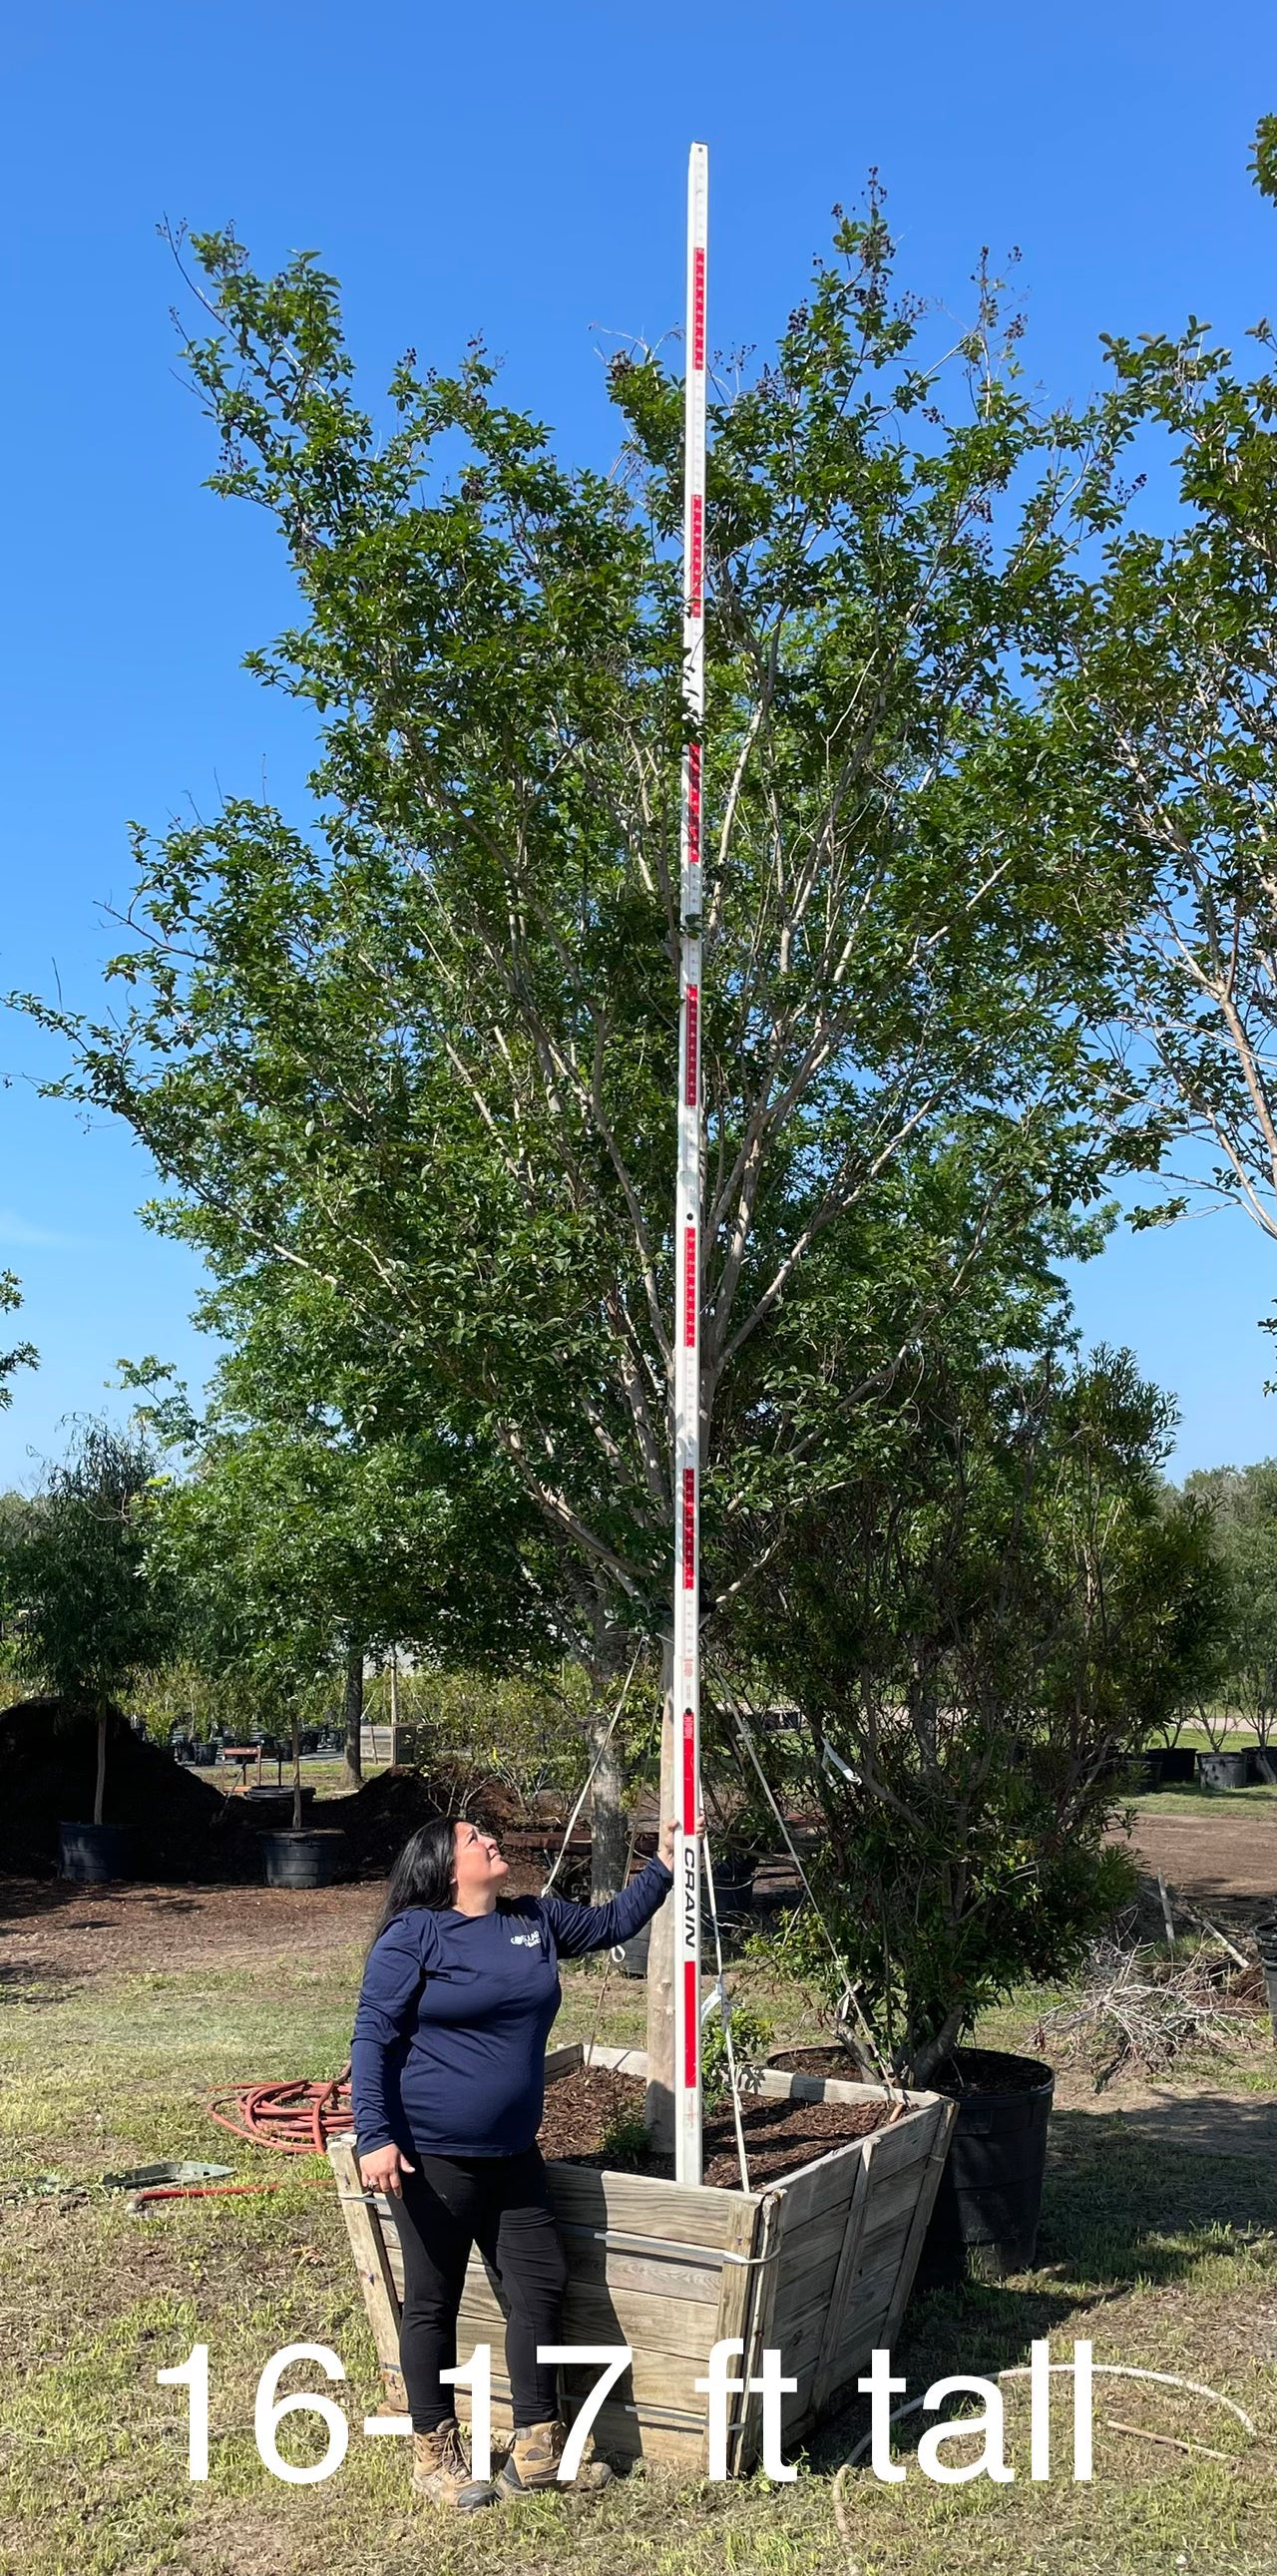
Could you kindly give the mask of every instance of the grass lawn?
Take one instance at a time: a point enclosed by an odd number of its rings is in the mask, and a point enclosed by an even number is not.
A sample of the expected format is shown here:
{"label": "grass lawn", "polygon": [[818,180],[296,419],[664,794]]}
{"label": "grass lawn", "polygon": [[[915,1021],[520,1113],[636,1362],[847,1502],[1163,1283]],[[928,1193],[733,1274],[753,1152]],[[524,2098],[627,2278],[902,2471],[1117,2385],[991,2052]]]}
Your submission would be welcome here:
{"label": "grass lawn", "polygon": [[[1096,2359],[1185,2374],[1233,2397],[1263,2426],[1267,2446],[1253,2449],[1225,2411],[1130,2381],[1097,2381],[1094,2484],[1069,2482],[1068,2399],[1058,2398],[1057,2475],[1048,2487],[1028,2482],[1026,2401],[1015,2382],[1006,2394],[1011,2485],[932,2486],[914,2461],[917,2423],[901,2428],[905,2485],[878,2485],[867,2469],[848,2482],[849,2544],[834,2523],[831,2478],[867,2422],[859,2406],[820,2431],[794,2484],[680,2482],[664,2472],[623,2480],[601,2497],[526,2498],[469,2521],[408,2507],[406,2444],[365,2441],[358,2427],[381,2397],[371,2342],[326,2164],[250,2150],[205,2121],[199,2096],[212,2083],[331,2073],[344,2062],[360,1958],[348,1928],[330,1948],[183,1963],[179,1917],[170,1966],[141,1975],[9,1973],[1,2152],[10,2183],[45,2187],[10,2197],[1,2212],[3,2379],[0,2413],[0,2564],[37,2576],[297,2576],[348,2568],[363,2576],[516,2576],[700,2576],[724,2569],[780,2576],[1211,2576],[1272,2576],[1272,2402],[1269,2369],[1277,2158],[1190,2148],[1156,2109],[1130,2116],[1119,2087],[1098,2106],[1070,2079],[1056,2109],[1038,2266],[1030,2275],[914,2302],[894,2358],[913,2395],[952,2369],[992,2372],[1025,2360],[1035,2335],[1067,2360],[1075,2336],[1093,2339]],[[345,2362],[351,2442],[344,2466],[324,2485],[291,2488],[267,2474],[253,2445],[253,2387],[266,2358],[289,2340],[328,2344]],[[189,2155],[284,2183],[263,2197],[161,2204],[139,2217],[94,2180],[106,2168]],[[556,2037],[642,2038],[643,1991],[594,1964],[567,1972]],[[210,2346],[212,2446],[208,2484],[187,2482],[185,2393],[155,2383],[200,2340]],[[1237,2069],[1184,2069],[1264,2117],[1277,2062],[1256,2037]],[[772,2015],[780,2044],[811,2035],[801,1990],[747,1966],[736,1990]],[[1026,1996],[981,2031],[994,2044],[1024,2046],[1046,1996]],[[291,2418],[279,2436],[285,2458],[315,2458],[311,2418]],[[1108,2428],[1106,2418],[1211,2446],[1220,2460]],[[326,2386],[313,2365],[284,2385]]]}
{"label": "grass lawn", "polygon": [[1179,1813],[1192,1816],[1250,1814],[1267,1815],[1277,1824],[1277,1788],[1265,1783],[1236,1789],[1221,1789],[1198,1786],[1173,1787],[1140,1794],[1134,1800],[1137,1812],[1156,1816]]}

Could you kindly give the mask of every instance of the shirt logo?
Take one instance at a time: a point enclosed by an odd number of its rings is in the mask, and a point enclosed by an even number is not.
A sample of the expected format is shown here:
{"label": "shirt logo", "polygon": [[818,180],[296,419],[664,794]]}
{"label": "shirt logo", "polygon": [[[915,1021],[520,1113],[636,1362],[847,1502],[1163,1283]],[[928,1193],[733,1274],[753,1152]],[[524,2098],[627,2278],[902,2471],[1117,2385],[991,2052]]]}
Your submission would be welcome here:
{"label": "shirt logo", "polygon": [[511,1934],[510,1939],[511,1946],[540,1947],[540,1937],[537,1932],[532,1931],[525,1934]]}

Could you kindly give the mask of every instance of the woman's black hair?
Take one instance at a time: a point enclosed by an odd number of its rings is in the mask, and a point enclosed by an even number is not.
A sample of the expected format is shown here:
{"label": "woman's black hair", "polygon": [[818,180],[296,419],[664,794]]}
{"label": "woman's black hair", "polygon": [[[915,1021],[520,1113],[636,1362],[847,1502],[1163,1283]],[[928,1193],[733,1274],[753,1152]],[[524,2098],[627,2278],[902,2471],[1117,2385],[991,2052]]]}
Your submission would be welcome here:
{"label": "woman's black hair", "polygon": [[473,1818],[449,1815],[433,1818],[411,1835],[397,1856],[390,1873],[384,1906],[372,1938],[374,1944],[393,1918],[409,1908],[422,1907],[440,1910],[450,1907],[455,1900],[455,1832],[458,1825],[473,1823]]}

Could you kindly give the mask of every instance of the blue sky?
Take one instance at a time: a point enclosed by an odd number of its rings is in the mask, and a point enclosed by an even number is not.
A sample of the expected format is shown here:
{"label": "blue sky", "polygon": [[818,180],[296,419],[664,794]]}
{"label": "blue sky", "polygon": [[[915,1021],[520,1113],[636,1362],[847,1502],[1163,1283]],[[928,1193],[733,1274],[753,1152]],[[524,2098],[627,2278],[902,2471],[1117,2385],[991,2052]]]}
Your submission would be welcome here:
{"label": "blue sky", "polygon": [[[681,318],[684,161],[693,135],[711,145],[713,341],[765,342],[797,298],[835,200],[854,201],[871,163],[881,170],[909,284],[960,312],[978,246],[1021,246],[1030,371],[1054,397],[1084,395],[1102,372],[1097,333],[1174,327],[1191,308],[1232,336],[1273,305],[1277,229],[1245,173],[1256,117],[1277,105],[1277,24],[1269,1],[1080,1],[1067,12],[969,0],[897,0],[897,7],[709,0],[697,10],[474,0],[467,9],[388,0],[367,12],[297,0],[237,11],[47,3],[6,27],[7,164],[0,238],[9,398],[0,415],[8,607],[0,626],[4,851],[0,987],[40,988],[92,1009],[117,935],[98,909],[128,896],[127,818],[153,825],[261,787],[298,812],[307,747],[296,721],[237,666],[287,615],[288,589],[266,524],[200,488],[212,462],[207,427],[178,375],[169,309],[178,286],[156,222],[234,223],[260,265],[312,246],[343,282],[353,346],[375,390],[404,346],[446,364],[476,330],[505,358],[511,398],[539,410],[576,454],[611,455],[601,356],[617,333],[656,337]],[[27,1483],[69,1411],[101,1406],[117,1358],[157,1351],[198,1381],[207,1351],[187,1325],[196,1266],[136,1219],[152,1178],[127,1135],[34,1096],[54,1054],[14,1017],[0,1025],[0,1264],[19,1271],[41,1364],[0,1419],[0,1482]],[[1182,1402],[1181,1467],[1277,1452],[1277,1401],[1261,1394],[1272,1359],[1258,1320],[1277,1296],[1277,1257],[1240,1218],[1208,1215],[1166,1234],[1120,1239],[1076,1283],[1086,1334],[1127,1343]]]}

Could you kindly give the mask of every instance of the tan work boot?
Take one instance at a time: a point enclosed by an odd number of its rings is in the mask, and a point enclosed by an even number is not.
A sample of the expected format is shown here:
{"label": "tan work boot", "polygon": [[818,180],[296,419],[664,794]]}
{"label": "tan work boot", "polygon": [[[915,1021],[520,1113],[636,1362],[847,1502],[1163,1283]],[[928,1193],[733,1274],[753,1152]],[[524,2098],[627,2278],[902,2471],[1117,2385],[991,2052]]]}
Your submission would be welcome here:
{"label": "tan work boot", "polygon": [[511,2493],[557,2488],[595,2491],[609,2482],[613,2473],[609,2466],[593,2454],[592,2440],[587,2436],[585,2454],[576,2473],[571,2479],[559,2479],[558,2470],[568,2436],[568,2427],[558,2419],[516,2429],[497,2484]]}
{"label": "tan work boot", "polygon": [[445,2504],[466,2512],[497,2501],[493,2483],[473,2477],[460,2426],[454,2416],[431,2432],[414,2432],[412,2490],[416,2498]]}

